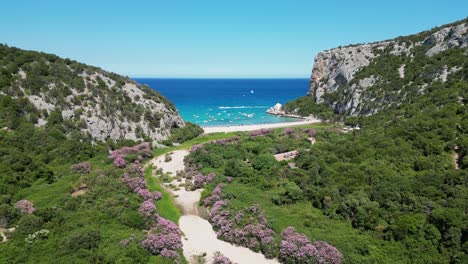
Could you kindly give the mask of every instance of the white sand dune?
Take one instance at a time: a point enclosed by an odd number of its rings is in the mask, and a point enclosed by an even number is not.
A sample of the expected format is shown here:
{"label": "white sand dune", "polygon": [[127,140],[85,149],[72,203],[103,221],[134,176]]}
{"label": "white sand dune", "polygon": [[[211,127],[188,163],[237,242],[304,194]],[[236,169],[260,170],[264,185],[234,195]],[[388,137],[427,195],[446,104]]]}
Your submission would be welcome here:
{"label": "white sand dune", "polygon": [[[247,248],[236,246],[221,240],[217,239],[216,234],[211,225],[208,221],[198,216],[197,204],[200,199],[202,190],[187,191],[182,186],[179,191],[171,190],[171,192],[174,196],[175,203],[181,208],[183,216],[179,219],[179,227],[184,235],[182,242],[184,255],[189,262],[192,258],[192,256],[199,255],[206,253],[206,257],[207,263],[212,263],[214,253],[218,251],[233,261],[239,264],[246,264],[279,263],[278,261],[266,259],[262,254],[254,252]],[[164,173],[171,173],[174,177],[177,172],[184,169],[184,157],[190,153],[186,150],[173,151],[171,155],[172,160],[165,163],[165,154],[156,158],[151,162],[158,168],[161,168]],[[175,180],[170,183],[177,186],[181,183]]]}
{"label": "white sand dune", "polygon": [[225,133],[229,132],[246,131],[252,131],[262,129],[288,127],[317,123],[323,122],[321,120],[315,119],[304,119],[304,120],[292,122],[277,123],[265,124],[245,125],[223,126],[219,126],[203,127],[204,131],[205,134],[221,132],[225,132]]}
{"label": "white sand dune", "polygon": [[180,150],[176,151],[172,151],[171,156],[172,160],[168,162],[165,162],[165,155],[162,155],[152,160],[154,166],[155,165],[158,168],[163,169],[161,170],[165,173],[170,173],[174,176],[176,175],[177,171],[181,171],[185,169],[184,162],[184,157],[190,153],[186,150]]}

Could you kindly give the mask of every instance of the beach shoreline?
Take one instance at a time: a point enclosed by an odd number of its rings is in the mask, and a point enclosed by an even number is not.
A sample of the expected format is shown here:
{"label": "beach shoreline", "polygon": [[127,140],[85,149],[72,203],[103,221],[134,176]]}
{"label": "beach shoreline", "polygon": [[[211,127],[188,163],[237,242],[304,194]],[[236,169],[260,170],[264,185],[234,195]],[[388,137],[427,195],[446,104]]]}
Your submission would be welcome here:
{"label": "beach shoreline", "polygon": [[307,118],[299,121],[284,122],[278,123],[252,124],[254,125],[234,125],[212,126],[206,126],[202,127],[205,134],[225,132],[224,133],[232,132],[247,131],[252,131],[262,129],[267,129],[287,127],[297,126],[323,122],[321,120],[313,118]]}

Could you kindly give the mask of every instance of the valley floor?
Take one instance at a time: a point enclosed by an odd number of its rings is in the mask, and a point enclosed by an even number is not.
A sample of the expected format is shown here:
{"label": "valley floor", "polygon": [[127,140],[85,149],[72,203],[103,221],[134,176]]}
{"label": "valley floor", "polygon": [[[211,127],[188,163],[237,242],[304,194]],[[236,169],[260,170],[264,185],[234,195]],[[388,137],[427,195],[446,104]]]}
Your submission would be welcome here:
{"label": "valley floor", "polygon": [[[215,252],[220,252],[227,257],[239,264],[246,263],[278,263],[276,260],[266,259],[262,254],[254,252],[247,248],[236,246],[218,239],[214,230],[209,222],[198,215],[198,203],[200,199],[202,190],[198,189],[194,191],[186,191],[184,187],[180,186],[177,190],[169,190],[174,196],[174,202],[180,207],[182,214],[179,220],[179,226],[184,235],[182,240],[184,256],[190,263],[195,262],[194,257],[206,253],[207,263],[211,263]],[[168,153],[171,157],[170,161],[165,161],[165,155],[161,155],[153,159],[151,163],[158,169],[175,177],[178,171],[184,170],[184,157],[190,153],[186,150],[178,150]],[[169,185],[178,186],[183,182],[174,180],[166,185],[167,190]]]}

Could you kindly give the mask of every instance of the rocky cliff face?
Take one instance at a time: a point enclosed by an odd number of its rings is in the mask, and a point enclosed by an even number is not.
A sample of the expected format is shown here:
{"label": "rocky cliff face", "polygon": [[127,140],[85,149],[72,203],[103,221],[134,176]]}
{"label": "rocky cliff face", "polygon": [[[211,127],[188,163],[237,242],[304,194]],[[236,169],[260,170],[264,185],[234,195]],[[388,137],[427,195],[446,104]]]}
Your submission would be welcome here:
{"label": "rocky cliff face", "polygon": [[[400,103],[394,100],[404,100],[407,87],[414,86],[414,79],[421,76],[405,76],[406,66],[414,63],[421,55],[429,57],[436,56],[451,49],[466,49],[468,45],[468,23],[466,19],[458,22],[418,34],[386,41],[341,47],[321,52],[316,56],[311,77],[309,95],[313,97],[316,103],[324,103],[334,108],[335,112],[348,115],[371,114],[379,111],[389,105],[394,105]],[[429,79],[445,81],[448,75],[457,71],[462,67],[446,65],[440,66],[437,70],[431,69],[426,70],[430,76],[425,76],[425,83],[419,83],[419,92],[424,92],[424,87]],[[382,88],[390,82],[396,83],[394,79],[389,80],[389,73],[399,78],[397,82],[400,87],[389,91]],[[378,65],[383,66],[382,60],[388,61],[385,65],[387,73],[379,74],[379,69],[373,69]],[[417,67],[426,67],[426,65],[420,65]]]}
{"label": "rocky cliff face", "polygon": [[59,112],[67,123],[90,135],[97,140],[118,139],[126,139],[137,140],[149,137],[157,142],[167,138],[170,134],[170,129],[174,127],[183,127],[184,123],[172,103],[152,89],[138,84],[131,79],[107,72],[101,69],[58,57],[53,55],[29,51],[25,51],[0,45],[0,95],[5,95],[15,98],[27,98],[35,107],[40,114],[38,119],[33,122],[38,126],[43,126],[47,124],[48,116],[53,112]]}

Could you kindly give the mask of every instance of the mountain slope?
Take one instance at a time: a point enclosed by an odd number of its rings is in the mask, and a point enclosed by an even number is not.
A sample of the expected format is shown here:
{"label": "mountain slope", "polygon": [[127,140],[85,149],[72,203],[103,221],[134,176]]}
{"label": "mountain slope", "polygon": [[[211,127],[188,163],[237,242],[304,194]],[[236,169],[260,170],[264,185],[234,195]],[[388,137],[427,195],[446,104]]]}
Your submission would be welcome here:
{"label": "mountain slope", "polygon": [[169,137],[171,128],[184,126],[184,122],[178,114],[173,104],[155,91],[146,86],[139,85],[131,79],[107,72],[99,68],[90,66],[48,54],[31,51],[25,51],[0,44],[0,95],[16,98],[26,98],[35,107],[31,107],[30,120],[38,126],[45,126],[51,114],[67,121],[69,127],[87,133],[93,138],[100,141],[121,139],[140,140],[147,137],[159,142]]}
{"label": "mountain slope", "polygon": [[333,219],[340,218],[359,231],[366,230],[382,240],[382,244],[374,246],[367,241],[360,247],[358,240],[343,245],[340,232],[330,232],[330,237],[318,237],[334,244],[342,250],[349,263],[467,263],[468,234],[466,213],[468,164],[468,112],[466,108],[468,88],[468,73],[467,20],[458,22],[414,35],[371,44],[357,45],[334,49],[317,55],[311,80],[311,89],[308,95],[287,103],[284,110],[305,115],[316,115],[328,120],[343,120],[346,125],[359,126],[360,130],[347,130],[337,129],[317,138],[317,144],[308,151],[301,153],[294,163],[300,170],[299,176],[292,178],[304,191],[309,200],[326,215]]}
{"label": "mountain slope", "polygon": [[[468,43],[468,19],[457,22],[417,34],[379,42],[341,47],[321,52],[316,56],[310,82],[310,89],[307,98],[302,99],[303,103],[322,104],[331,108],[338,114],[351,115],[368,115],[410,101],[412,97],[427,93],[427,86],[437,81],[446,82],[447,76],[461,70],[466,61],[460,60],[465,54]],[[286,111],[307,114],[307,110],[302,112],[297,102],[285,106]],[[450,58],[441,64],[442,57]]]}

